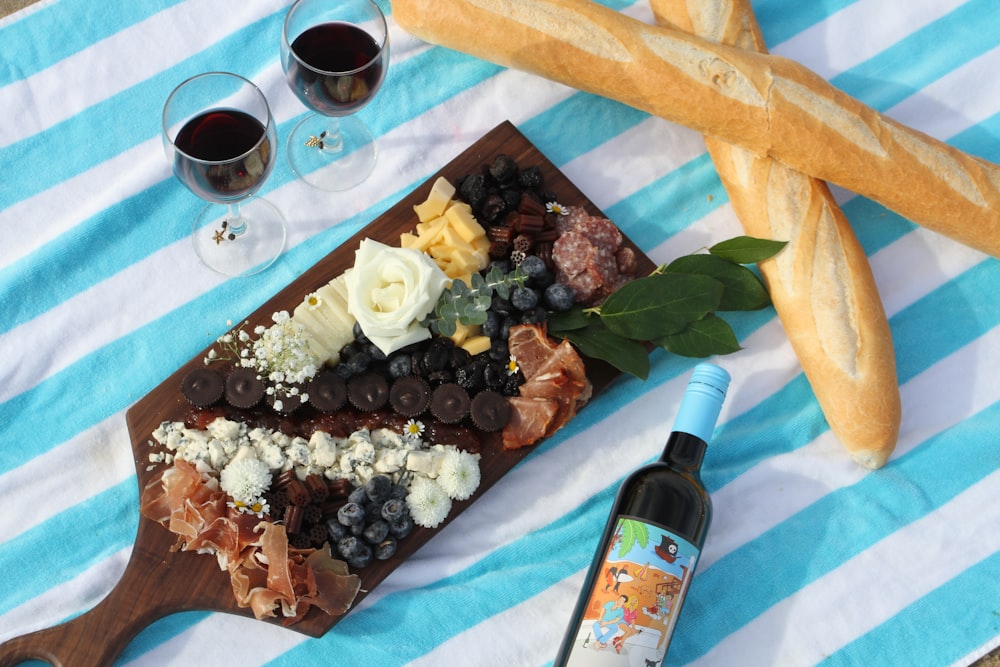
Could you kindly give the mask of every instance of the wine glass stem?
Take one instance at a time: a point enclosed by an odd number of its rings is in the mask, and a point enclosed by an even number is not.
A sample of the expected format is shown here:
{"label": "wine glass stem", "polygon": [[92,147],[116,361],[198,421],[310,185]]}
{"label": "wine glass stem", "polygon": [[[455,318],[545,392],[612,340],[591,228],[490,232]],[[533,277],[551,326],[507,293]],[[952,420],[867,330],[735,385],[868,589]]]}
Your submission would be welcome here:
{"label": "wine glass stem", "polygon": [[322,140],[321,149],[327,153],[340,153],[343,149],[343,144],[341,135],[339,118],[329,118],[327,128]]}
{"label": "wine glass stem", "polygon": [[227,224],[229,233],[236,236],[242,235],[246,230],[246,222],[242,215],[240,207],[238,203],[231,203],[228,205],[229,211],[227,218]]}

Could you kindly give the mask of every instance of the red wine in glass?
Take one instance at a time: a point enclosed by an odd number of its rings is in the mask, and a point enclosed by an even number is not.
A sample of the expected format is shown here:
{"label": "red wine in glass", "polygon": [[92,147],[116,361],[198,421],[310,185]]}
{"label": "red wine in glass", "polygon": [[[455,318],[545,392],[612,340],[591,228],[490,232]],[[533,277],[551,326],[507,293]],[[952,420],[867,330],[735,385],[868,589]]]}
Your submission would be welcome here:
{"label": "red wine in glass", "polygon": [[372,0],[296,0],[287,13],[282,30],[280,50],[281,62],[289,86],[302,103],[312,111],[295,126],[288,137],[287,152],[291,169],[303,181],[322,190],[341,191],[354,187],[366,179],[374,167],[377,153],[374,135],[357,113],[371,101],[385,80],[389,61],[389,35],[387,23],[380,7]]}
{"label": "red wine in glass", "polygon": [[273,165],[270,158],[271,144],[263,124],[253,116],[239,110],[217,109],[205,112],[193,118],[182,127],[174,141],[177,151],[174,158],[175,173],[196,195],[209,201],[224,202],[241,199],[255,191],[267,177]]}
{"label": "red wine in glass", "polygon": [[341,116],[353,113],[366,104],[380,87],[385,74],[383,50],[370,34],[353,24],[340,22],[328,22],[311,27],[294,39],[290,48],[298,58],[290,61],[286,75],[291,88],[306,105],[327,116]]}

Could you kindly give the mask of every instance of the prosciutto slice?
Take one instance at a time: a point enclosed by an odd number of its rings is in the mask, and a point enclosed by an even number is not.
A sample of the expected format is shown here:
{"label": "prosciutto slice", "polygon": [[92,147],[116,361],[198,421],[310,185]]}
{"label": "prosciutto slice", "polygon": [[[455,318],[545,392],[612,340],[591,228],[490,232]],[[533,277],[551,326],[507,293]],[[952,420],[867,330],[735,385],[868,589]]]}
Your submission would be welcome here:
{"label": "prosciutto slice", "polygon": [[564,340],[558,344],[548,337],[543,325],[531,324],[512,327],[508,339],[508,346],[526,380],[519,389],[520,396],[508,399],[511,406],[511,418],[501,434],[504,448],[513,449],[532,444],[550,435],[569,422],[591,395],[592,387],[586,376],[583,361],[569,342]]}
{"label": "prosciutto slice", "polygon": [[152,479],[143,491],[140,501],[140,511],[144,516],[165,526],[179,538],[172,549],[215,554],[221,569],[229,573],[236,603],[240,608],[250,608],[257,620],[282,615],[285,626],[298,622],[313,605],[329,614],[342,615],[350,608],[360,588],[360,577],[349,573],[346,563],[333,559],[327,544],[321,549],[297,549],[290,547],[284,526],[261,519],[228,506],[227,497],[212,474],[204,474],[187,461],[176,459],[174,464]]}

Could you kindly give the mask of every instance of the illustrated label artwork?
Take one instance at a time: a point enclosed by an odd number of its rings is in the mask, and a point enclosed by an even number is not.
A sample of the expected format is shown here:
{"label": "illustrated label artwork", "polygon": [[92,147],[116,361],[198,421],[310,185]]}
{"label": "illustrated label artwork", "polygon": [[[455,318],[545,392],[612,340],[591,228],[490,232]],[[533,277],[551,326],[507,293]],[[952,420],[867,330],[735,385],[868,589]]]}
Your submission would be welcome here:
{"label": "illustrated label artwork", "polygon": [[660,667],[667,649],[682,602],[690,583],[699,551],[693,544],[663,528],[636,518],[619,517],[612,539],[588,600],[586,610],[567,662],[574,667],[609,665],[635,665],[639,667]]}

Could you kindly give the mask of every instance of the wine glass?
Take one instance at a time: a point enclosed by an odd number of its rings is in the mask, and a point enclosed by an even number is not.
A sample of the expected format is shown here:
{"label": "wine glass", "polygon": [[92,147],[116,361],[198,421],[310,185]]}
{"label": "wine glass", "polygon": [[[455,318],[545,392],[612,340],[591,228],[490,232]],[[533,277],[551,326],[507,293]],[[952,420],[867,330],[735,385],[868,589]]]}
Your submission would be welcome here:
{"label": "wine glass", "polygon": [[288,11],[282,30],[281,61],[289,85],[298,98],[313,111],[294,128],[289,138],[287,151],[290,164],[297,176],[317,188],[333,191],[350,189],[365,180],[374,167],[376,156],[375,140],[365,123],[353,115],[370,101],[382,84],[388,64],[389,47],[386,20],[380,8],[370,0],[297,0]]}
{"label": "wine glass", "polygon": [[265,97],[258,87],[243,77],[228,72],[209,72],[188,79],[176,87],[165,103],[162,120],[164,146],[176,177],[196,195],[208,202],[194,221],[192,238],[196,252],[204,264],[227,276],[245,276],[260,272],[272,264],[284,248],[286,233],[284,218],[276,207],[264,199],[253,196],[273,169],[277,142],[275,124]]}

